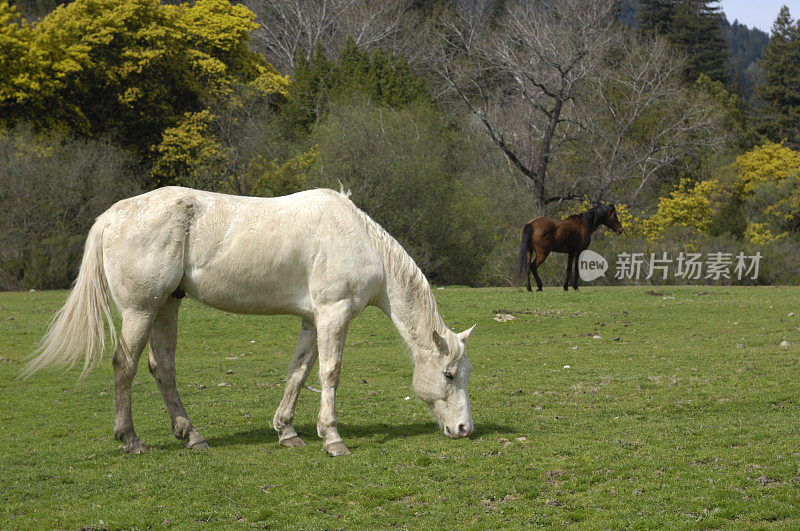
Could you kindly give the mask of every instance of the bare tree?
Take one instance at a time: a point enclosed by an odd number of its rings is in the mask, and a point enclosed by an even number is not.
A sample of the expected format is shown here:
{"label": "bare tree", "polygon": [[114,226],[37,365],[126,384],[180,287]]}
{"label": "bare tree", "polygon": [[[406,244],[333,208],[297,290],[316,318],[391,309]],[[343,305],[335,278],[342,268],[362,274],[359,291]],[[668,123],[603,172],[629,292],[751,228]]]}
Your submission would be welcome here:
{"label": "bare tree", "polygon": [[691,90],[681,85],[681,77],[684,67],[683,60],[675,57],[664,40],[639,41],[633,34],[620,40],[608,66],[596,71],[588,81],[585,93],[574,110],[581,127],[579,139],[571,147],[585,172],[573,181],[570,190],[582,190],[590,193],[593,200],[600,201],[616,188],[616,194],[625,196],[628,201],[635,203],[640,193],[657,185],[664,169],[684,161],[692,161],[720,151],[732,141],[732,129],[725,127],[724,114],[710,96],[699,89]]}
{"label": "bare tree", "polygon": [[491,10],[491,2],[468,2],[449,11],[441,18],[432,66],[444,81],[446,90],[462,101],[468,111],[481,123],[492,142],[500,148],[510,162],[526,177],[541,207],[569,197],[563,194],[549,195],[548,190],[548,170],[553,158],[564,145],[573,140],[580,126],[566,118],[575,114],[566,111],[580,95],[588,79],[601,64],[615,37],[616,2],[612,0],[585,1],[581,0],[563,0],[552,2],[531,0],[512,3],[501,14]]}
{"label": "bare tree", "polygon": [[278,70],[287,73],[293,71],[298,55],[309,59],[317,47],[321,47],[329,58],[336,59],[348,34],[358,46],[369,49],[379,46],[395,51],[413,51],[411,32],[409,28],[413,26],[412,15],[408,8],[411,0],[388,0],[376,2],[369,0],[245,0],[245,4],[255,13],[259,27],[253,32],[251,40],[254,47],[271,61]]}

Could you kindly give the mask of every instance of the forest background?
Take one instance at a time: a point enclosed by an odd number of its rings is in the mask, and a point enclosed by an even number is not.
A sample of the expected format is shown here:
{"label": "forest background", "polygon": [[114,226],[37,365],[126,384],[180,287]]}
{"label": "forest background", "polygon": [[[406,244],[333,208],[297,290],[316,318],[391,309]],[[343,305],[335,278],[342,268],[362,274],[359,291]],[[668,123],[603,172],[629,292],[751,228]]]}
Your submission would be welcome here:
{"label": "forest background", "polygon": [[[75,276],[85,236],[94,218],[118,199],[165,185],[180,185],[234,194],[276,196],[320,186],[351,189],[353,201],[395,236],[435,284],[510,285],[521,225],[537,215],[566,216],[600,202],[615,202],[625,228],[623,235],[600,233],[591,247],[605,256],[639,252],[647,259],[686,252],[762,255],[760,273],[751,283],[788,284],[800,280],[800,25],[786,6],[778,12],[770,35],[727,20],[715,0],[512,1],[508,0],[249,0],[239,5],[220,0],[178,3],[150,0],[0,1],[0,290],[67,288]],[[562,275],[556,260],[548,280],[557,284]],[[606,283],[631,282],[608,276]],[[689,281],[672,277],[659,283]]]}

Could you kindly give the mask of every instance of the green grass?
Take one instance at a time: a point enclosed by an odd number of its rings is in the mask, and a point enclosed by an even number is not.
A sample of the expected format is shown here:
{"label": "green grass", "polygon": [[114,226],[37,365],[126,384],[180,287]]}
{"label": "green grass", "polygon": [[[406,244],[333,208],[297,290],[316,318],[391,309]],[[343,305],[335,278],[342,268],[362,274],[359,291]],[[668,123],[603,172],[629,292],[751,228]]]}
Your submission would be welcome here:
{"label": "green grass", "polygon": [[[353,456],[331,459],[324,454],[314,429],[319,395],[304,389],[298,403],[296,427],[309,446],[294,451],[281,448],[270,426],[299,327],[298,318],[237,316],[208,309],[190,301],[182,308],[177,365],[179,389],[194,423],[213,448],[207,453],[190,452],[171,436],[167,413],[143,360],[133,390],[133,412],[138,434],[152,450],[144,455],[123,455],[112,435],[112,377],[109,357],[83,382],[76,383],[77,372],[41,371],[28,381],[15,380],[23,359],[45,330],[48,319],[65,299],[65,292],[0,293],[0,527],[42,528],[199,526],[338,527],[412,526],[476,528],[564,524],[585,527],[800,527],[800,289],[739,287],[587,288],[579,294],[550,289],[537,295],[508,289],[447,288],[435,291],[445,322],[457,331],[478,323],[467,347],[474,368],[470,389],[476,433],[469,440],[446,440],[411,390],[412,362],[387,317],[372,308],[352,323],[337,401],[340,431]],[[501,324],[492,319],[496,312],[513,314],[515,319]]]}

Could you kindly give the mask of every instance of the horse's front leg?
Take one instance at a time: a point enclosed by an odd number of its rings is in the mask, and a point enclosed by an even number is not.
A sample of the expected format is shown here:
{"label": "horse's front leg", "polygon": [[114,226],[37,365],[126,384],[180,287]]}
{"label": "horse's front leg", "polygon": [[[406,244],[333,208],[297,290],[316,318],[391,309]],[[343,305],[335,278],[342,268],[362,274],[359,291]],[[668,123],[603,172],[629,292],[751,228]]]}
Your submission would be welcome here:
{"label": "horse's front leg", "polygon": [[578,291],[579,273],[579,259],[580,253],[576,253],[575,255],[573,267],[574,271],[573,290]]}
{"label": "horse's front leg", "polygon": [[294,356],[289,368],[284,396],[273,418],[273,427],[277,431],[280,443],[284,446],[289,448],[305,446],[293,427],[294,413],[299,394],[317,358],[317,340],[316,329],[313,323],[303,319]]}
{"label": "horse's front leg", "polygon": [[322,438],[324,450],[331,456],[347,455],[351,453],[344,444],[338,432],[335,410],[335,396],[340,377],[342,354],[350,318],[350,310],[348,301],[341,301],[334,304],[320,308],[317,313],[316,320],[319,362],[319,377],[321,388],[321,400],[317,426],[318,435]]}
{"label": "horse's front leg", "polygon": [[573,263],[575,258],[575,253],[569,253],[567,261],[567,267],[566,274],[565,283],[563,287],[564,291],[568,291],[569,286],[573,267]]}

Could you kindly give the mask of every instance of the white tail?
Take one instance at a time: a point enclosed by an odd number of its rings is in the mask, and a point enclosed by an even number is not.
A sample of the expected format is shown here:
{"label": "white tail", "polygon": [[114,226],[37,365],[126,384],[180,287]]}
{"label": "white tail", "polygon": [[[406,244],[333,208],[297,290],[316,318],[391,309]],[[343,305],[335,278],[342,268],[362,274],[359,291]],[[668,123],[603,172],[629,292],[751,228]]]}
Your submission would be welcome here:
{"label": "white tail", "polygon": [[116,346],[117,338],[110,309],[107,283],[103,267],[102,235],[104,226],[100,217],[92,227],[88,235],[78,276],[65,304],[54,316],[46,333],[31,359],[20,374],[21,378],[26,378],[42,368],[54,366],[64,366],[70,368],[83,358],[83,369],[80,376],[82,380],[101,359],[105,346],[105,331],[104,320],[108,322],[112,347]]}

